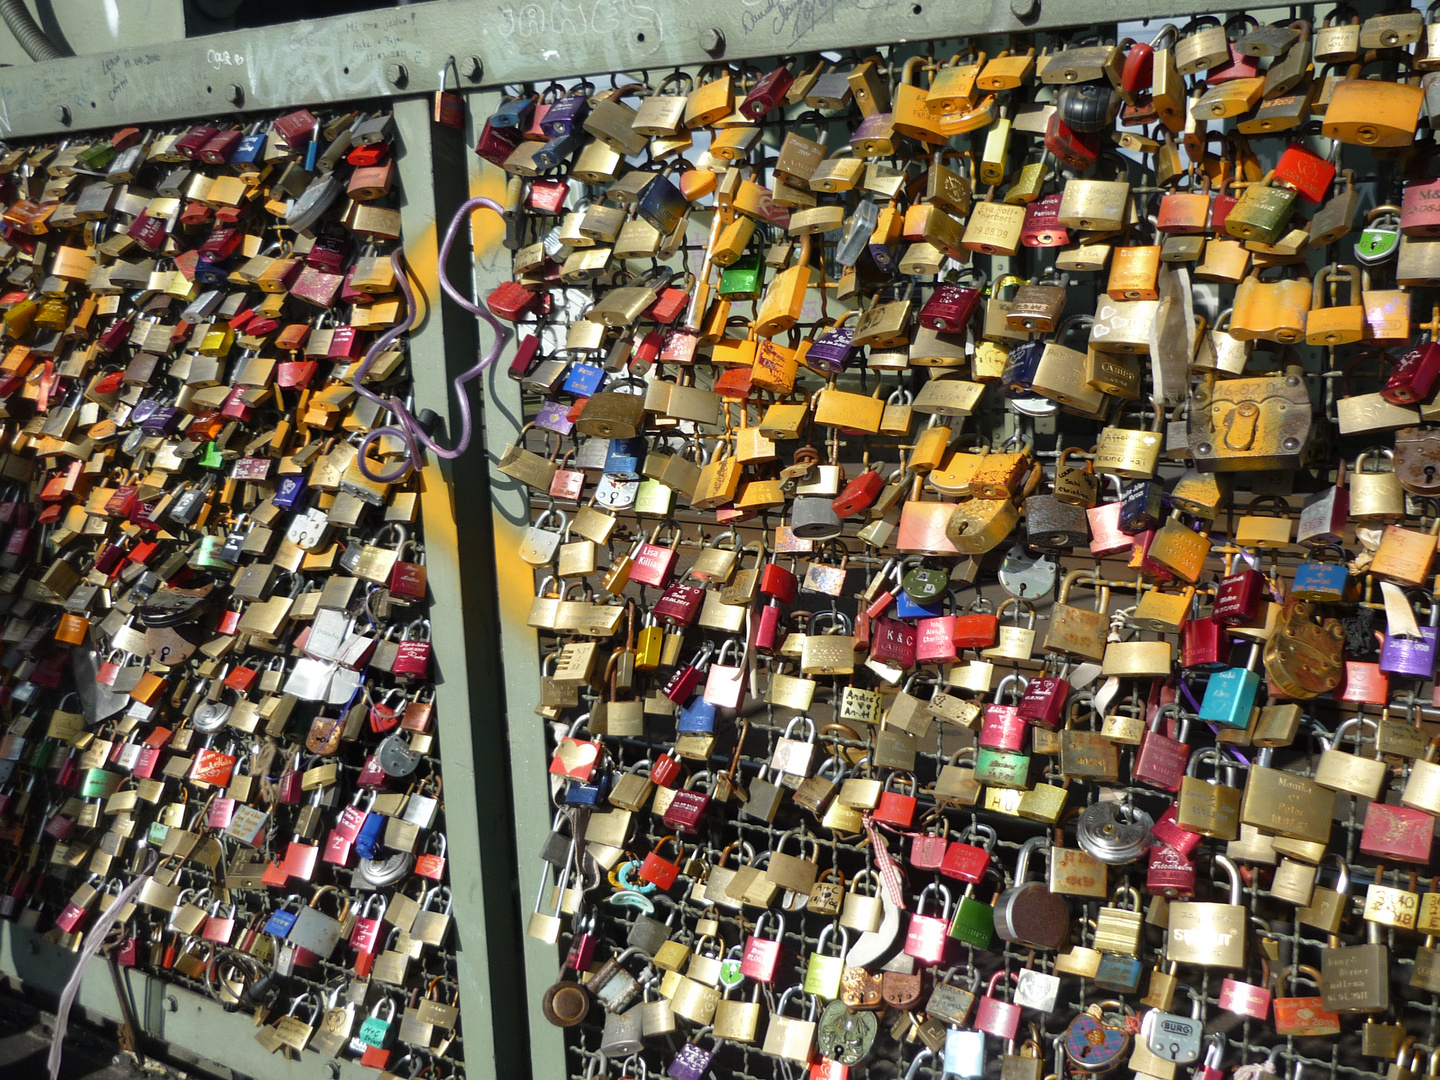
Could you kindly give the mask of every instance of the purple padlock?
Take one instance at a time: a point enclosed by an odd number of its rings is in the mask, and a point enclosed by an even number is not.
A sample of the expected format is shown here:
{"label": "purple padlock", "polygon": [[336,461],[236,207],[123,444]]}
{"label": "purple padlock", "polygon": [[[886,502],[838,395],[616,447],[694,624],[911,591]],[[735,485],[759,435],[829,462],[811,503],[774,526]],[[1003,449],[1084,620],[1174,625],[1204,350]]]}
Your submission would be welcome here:
{"label": "purple padlock", "polygon": [[826,329],[813,341],[805,355],[806,365],[823,374],[839,374],[845,371],[854,358],[858,350],[853,344],[854,329],[846,326],[836,325]]}
{"label": "purple padlock", "polygon": [[667,1069],[667,1075],[673,1080],[703,1080],[709,1070],[715,1054],[713,1050],[705,1050],[696,1042],[686,1042]]}
{"label": "purple padlock", "polygon": [[[1437,628],[1433,626],[1420,626],[1420,639],[1388,634],[1384,635],[1379,659],[1380,670],[1387,673],[1428,680],[1434,673],[1436,662]],[[1440,615],[1440,605],[1433,609]]]}
{"label": "purple padlock", "polygon": [[168,405],[159,407],[141,423],[141,429],[147,432],[167,435],[174,434],[185,414],[175,406]]}
{"label": "purple padlock", "polygon": [[569,409],[561,403],[551,400],[546,400],[542,405],[539,413],[534,420],[536,427],[546,430],[555,432],[563,437],[569,434],[575,424],[569,419]]}
{"label": "purple padlock", "polygon": [[590,99],[584,91],[567,95],[551,106],[540,124],[540,129],[547,137],[552,138],[571,135],[578,130],[590,111]]}

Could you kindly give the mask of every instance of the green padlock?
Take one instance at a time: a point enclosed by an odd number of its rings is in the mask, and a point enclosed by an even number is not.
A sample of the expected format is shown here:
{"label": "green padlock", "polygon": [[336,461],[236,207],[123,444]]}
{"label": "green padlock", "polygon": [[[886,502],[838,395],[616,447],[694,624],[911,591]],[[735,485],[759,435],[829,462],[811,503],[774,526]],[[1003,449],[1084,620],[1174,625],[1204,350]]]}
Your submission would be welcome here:
{"label": "green padlock", "polygon": [[674,491],[658,480],[651,478],[645,478],[640,482],[635,498],[634,511],[638,514],[656,516],[670,516],[674,506]]}
{"label": "green padlock", "polygon": [[[396,1039],[396,1030],[394,1022],[395,1006],[392,1000],[386,998],[376,1003],[370,1015],[363,1021],[357,1036],[360,1042],[368,1046],[383,1049],[389,1047]],[[384,1018],[380,1014],[382,1010],[386,1011]]]}
{"label": "green padlock", "polygon": [[948,589],[950,582],[950,572],[945,569],[920,565],[909,570],[902,579],[902,590],[909,599],[919,605],[927,605]]}
{"label": "green padlock", "polygon": [[224,559],[222,553],[227,537],[218,535],[208,535],[201,538],[199,546],[189,565],[197,569],[233,570],[235,564]]}
{"label": "green padlock", "polygon": [[1355,259],[1368,266],[1388,261],[1396,256],[1399,248],[1401,223],[1399,208],[1393,205],[1380,205],[1368,213],[1365,225],[1354,246]]}
{"label": "green padlock", "polygon": [[207,442],[198,462],[203,468],[216,469],[224,468],[226,463],[222,453],[216,443],[212,441]]}
{"label": "green padlock", "polygon": [[151,823],[148,834],[148,842],[151,847],[158,848],[163,845],[168,835],[170,827],[158,821]]}
{"label": "green padlock", "polygon": [[102,140],[80,151],[77,157],[77,162],[88,169],[98,171],[106,169],[116,154],[116,150],[109,140]]}
{"label": "green padlock", "polygon": [[80,793],[82,797],[107,797],[116,790],[124,778],[121,774],[110,772],[101,768],[91,768],[86,770],[81,786]]}
{"label": "green padlock", "polygon": [[986,748],[978,748],[974,776],[978,782],[997,787],[1012,789],[1024,789],[1028,786],[1029,755],[1023,752]]}
{"label": "green padlock", "polygon": [[992,941],[994,932],[994,905],[977,900],[973,895],[975,884],[969,884],[961,898],[951,921],[948,933],[949,937],[981,949],[988,949]]}
{"label": "green padlock", "polygon": [[56,740],[47,737],[37,742],[31,752],[28,763],[31,768],[40,769],[47,768],[56,745]]}
{"label": "green padlock", "polygon": [[764,253],[757,246],[747,249],[735,263],[722,270],[718,290],[719,296],[728,300],[750,300],[759,298],[763,276],[763,263]]}

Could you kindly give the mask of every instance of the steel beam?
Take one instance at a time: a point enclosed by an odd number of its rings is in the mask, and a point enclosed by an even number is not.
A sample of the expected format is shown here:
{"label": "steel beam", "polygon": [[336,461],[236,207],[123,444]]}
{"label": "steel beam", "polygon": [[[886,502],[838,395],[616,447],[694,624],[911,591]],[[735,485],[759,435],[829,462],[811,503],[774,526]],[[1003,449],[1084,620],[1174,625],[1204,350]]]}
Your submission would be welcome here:
{"label": "steel beam", "polygon": [[[501,632],[499,638],[502,655],[514,834],[518,860],[518,912],[522,929],[545,867],[536,856],[550,828],[554,811],[548,779],[547,724],[534,714],[540,677],[537,635],[526,623],[533,594],[533,569],[517,557],[522,532],[530,522],[529,490],[497,470],[496,464],[506,445],[516,441],[523,422],[519,384],[506,376],[506,361],[514,350],[513,338],[499,362],[485,375],[485,424],[477,438],[484,446],[472,450],[472,462],[489,472],[489,522],[494,538],[493,564]],[[559,968],[556,947],[522,936],[524,960],[523,991],[529,1011],[530,1075],[537,1078],[567,1075],[562,1031],[545,1021],[538,1004],[543,991],[556,980]],[[472,214],[473,233],[461,233],[456,246],[472,235],[475,295],[483,297],[511,275],[511,252],[502,246],[503,226],[492,212]],[[503,201],[506,177],[499,169],[470,153],[468,157],[470,192]],[[498,92],[466,94],[472,146],[484,119],[499,106]],[[482,346],[490,344],[490,330],[481,326]],[[470,519],[481,526],[478,510]]]}
{"label": "steel beam", "polygon": [[[468,1076],[493,1080],[503,1063],[508,1074],[527,1054],[525,1031],[526,996],[520,992],[519,914],[514,886],[515,846],[508,813],[512,808],[505,733],[506,685],[502,668],[493,536],[481,511],[492,501],[485,459],[477,445],[453,463],[430,457],[423,476],[422,515],[429,586],[434,601],[430,614],[436,676],[436,722],[444,769],[443,792],[455,932],[459,943],[458,970]],[[432,123],[429,102],[415,97],[395,104],[402,192],[402,232],[421,316],[408,337],[416,410],[430,408],[440,416],[436,434],[448,446],[460,436],[461,424],[449,391],[451,378],[474,364],[477,345],[476,320],[441,296],[437,267],[438,233],[468,195],[465,132]],[[463,249],[451,253],[451,279],[466,283],[471,261]],[[485,410],[472,384],[475,419],[474,444],[480,444]]]}
{"label": "steel beam", "polygon": [[1241,9],[1197,0],[764,0],[701,4],[688,0],[505,0],[481,5],[465,0],[437,0],[398,8],[300,22],[0,69],[0,138],[283,109],[299,105],[410,96],[435,90],[451,57],[450,88],[474,89],[637,68],[658,68],[836,49],[870,49],[877,43],[1025,32],[1130,21],[1177,19],[1205,12]]}

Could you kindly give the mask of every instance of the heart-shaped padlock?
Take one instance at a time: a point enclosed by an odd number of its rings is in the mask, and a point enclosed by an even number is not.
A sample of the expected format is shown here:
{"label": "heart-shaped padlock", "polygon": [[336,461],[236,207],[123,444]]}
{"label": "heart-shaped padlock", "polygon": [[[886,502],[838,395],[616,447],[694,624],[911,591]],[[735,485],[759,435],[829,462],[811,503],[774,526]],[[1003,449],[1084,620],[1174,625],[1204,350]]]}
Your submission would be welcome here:
{"label": "heart-shaped padlock", "polygon": [[1118,1023],[1105,1021],[1105,1007],[1121,1011],[1123,1003],[1111,1000],[1094,1004],[1074,1018],[1067,1027],[1063,1036],[1064,1051],[1074,1067],[1088,1073],[1105,1073],[1117,1068],[1129,1053],[1133,1035],[1124,1021]]}
{"label": "heart-shaped padlock", "polygon": [[843,1001],[835,1000],[822,1013],[818,1028],[818,1050],[824,1058],[846,1066],[857,1066],[868,1057],[878,1033],[878,1021],[875,1012],[850,1009]]}
{"label": "heart-shaped padlock", "polygon": [[1049,593],[1054,589],[1057,572],[1057,563],[1046,554],[1031,554],[1023,544],[1016,544],[1007,551],[998,572],[999,581],[1009,594],[1017,598],[1034,599]]}

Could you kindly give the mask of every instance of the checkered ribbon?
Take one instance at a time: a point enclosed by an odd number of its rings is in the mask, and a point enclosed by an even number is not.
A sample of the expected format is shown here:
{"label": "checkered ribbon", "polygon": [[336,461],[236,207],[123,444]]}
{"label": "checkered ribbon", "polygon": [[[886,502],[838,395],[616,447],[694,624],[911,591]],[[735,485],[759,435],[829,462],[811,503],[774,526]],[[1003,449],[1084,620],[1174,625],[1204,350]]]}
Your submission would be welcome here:
{"label": "checkered ribbon", "polygon": [[882,885],[892,902],[902,910],[906,909],[901,871],[890,854],[885,841],[874,823],[872,813],[865,813],[863,817],[863,823],[871,844]]}

